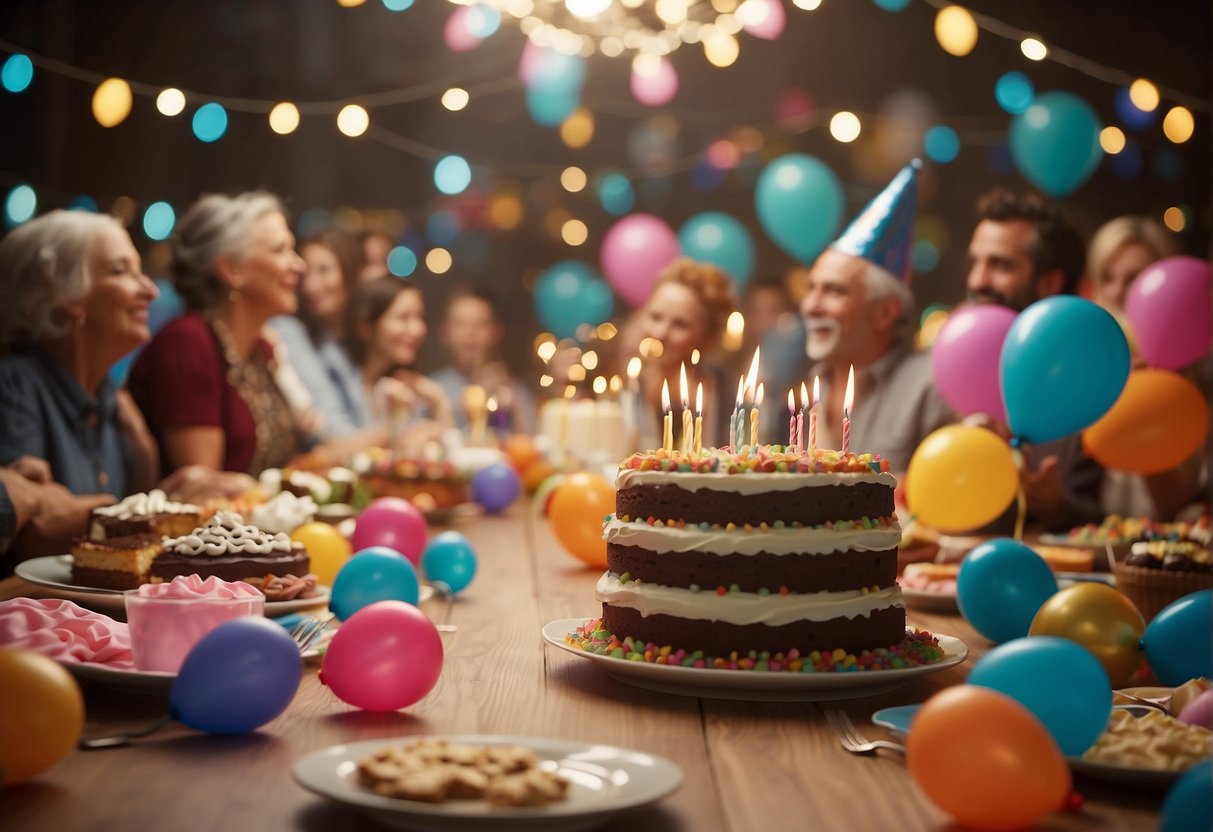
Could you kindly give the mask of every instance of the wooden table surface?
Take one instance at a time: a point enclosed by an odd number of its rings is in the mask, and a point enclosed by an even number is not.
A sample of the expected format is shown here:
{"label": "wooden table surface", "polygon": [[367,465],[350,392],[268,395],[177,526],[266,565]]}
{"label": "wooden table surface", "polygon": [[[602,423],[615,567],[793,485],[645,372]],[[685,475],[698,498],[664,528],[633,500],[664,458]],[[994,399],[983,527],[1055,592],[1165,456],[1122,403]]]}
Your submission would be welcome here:
{"label": "wooden table surface", "polygon": [[[470,538],[479,556],[479,573],[452,610],[457,632],[444,635],[445,665],[436,689],[413,707],[391,714],[364,713],[339,701],[317,680],[317,663],[309,661],[297,696],[285,714],[250,736],[224,737],[201,734],[175,724],[127,748],[73,753],[43,775],[0,792],[0,826],[7,830],[243,830],[384,828],[351,809],[313,795],[293,782],[290,769],[302,755],[342,742],[430,734],[511,734],[544,736],[622,746],[667,757],[684,769],[682,788],[657,804],[616,817],[605,829],[755,832],[793,827],[828,830],[912,830],[949,828],[950,819],[922,796],[899,755],[853,756],[840,749],[823,717],[823,708],[842,706],[866,734],[886,736],[867,719],[878,708],[920,702],[942,687],[961,682],[974,658],[990,646],[957,616],[910,612],[911,624],[959,637],[971,648],[966,664],[918,679],[893,693],[832,704],[730,701],[653,693],[615,681],[588,661],[542,643],[539,630],[551,620],[595,615],[594,585],[600,572],[582,566],[561,550],[546,521],[521,502],[506,515],[463,519],[455,527]],[[1053,814],[1039,828],[1053,830],[1156,829],[1159,794],[1137,794],[1120,786],[1079,779],[1074,783],[1086,799],[1082,812]],[[145,724],[166,711],[166,698],[107,688],[85,682],[88,736]],[[36,594],[23,580],[0,581],[0,598]],[[442,612],[429,601],[424,606],[434,618]]]}

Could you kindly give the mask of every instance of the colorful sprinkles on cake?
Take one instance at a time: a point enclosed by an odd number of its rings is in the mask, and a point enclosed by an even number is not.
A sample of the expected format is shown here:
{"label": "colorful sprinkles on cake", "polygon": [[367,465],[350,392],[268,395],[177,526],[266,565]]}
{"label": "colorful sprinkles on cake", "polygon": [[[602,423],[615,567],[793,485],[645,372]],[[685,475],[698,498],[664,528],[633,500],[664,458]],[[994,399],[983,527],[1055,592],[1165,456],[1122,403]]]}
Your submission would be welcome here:
{"label": "colorful sprinkles on cake", "polygon": [[780,445],[743,445],[734,452],[731,448],[703,449],[698,453],[684,453],[678,450],[657,449],[633,454],[620,463],[620,469],[688,473],[716,473],[739,474],[766,473],[888,473],[890,464],[878,455],[847,453],[821,449],[807,451]]}
{"label": "colorful sprinkles on cake", "polygon": [[564,637],[567,644],[591,653],[629,661],[703,669],[801,673],[854,672],[911,668],[936,663],[945,656],[937,638],[927,631],[907,631],[902,642],[894,646],[863,651],[857,655],[838,649],[801,654],[797,649],[775,653],[752,651],[746,654],[732,652],[718,658],[703,650],[689,652],[685,649],[638,642],[629,637],[620,640],[602,626],[601,618],[589,620]]}

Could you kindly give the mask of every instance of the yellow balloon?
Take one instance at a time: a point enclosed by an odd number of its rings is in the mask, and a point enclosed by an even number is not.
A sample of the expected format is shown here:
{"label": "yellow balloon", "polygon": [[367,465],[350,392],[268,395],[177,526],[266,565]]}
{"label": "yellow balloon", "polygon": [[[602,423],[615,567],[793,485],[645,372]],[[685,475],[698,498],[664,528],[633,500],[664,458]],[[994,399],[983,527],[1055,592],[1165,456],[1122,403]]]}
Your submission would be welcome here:
{"label": "yellow balloon", "polygon": [[310,571],[315,574],[319,583],[331,587],[337,573],[353,553],[350,544],[331,524],[317,521],[300,526],[291,535],[291,539],[302,544],[307,550],[311,560]]}
{"label": "yellow balloon", "polygon": [[923,524],[943,531],[960,532],[976,529],[994,520],[1012,503],[1019,486],[1016,465],[1008,444],[994,433],[983,428],[955,425],[939,429],[925,438],[915,451],[910,461],[906,477],[906,497],[911,510]]}
{"label": "yellow balloon", "polygon": [[1113,688],[1122,687],[1139,667],[1141,656],[1140,642],[1145,628],[1143,617],[1131,601],[1122,593],[1106,584],[1095,582],[1081,582],[1059,591],[1046,601],[1037,612],[1029,631],[1029,636],[1050,635],[1072,640],[1094,654],[1106,670]]}
{"label": "yellow balloon", "polygon": [[82,732],[84,720],[84,701],[79,686],[68,671],[51,659],[28,650],[5,648],[0,650],[0,787],[32,777],[48,769],[75,748]]}

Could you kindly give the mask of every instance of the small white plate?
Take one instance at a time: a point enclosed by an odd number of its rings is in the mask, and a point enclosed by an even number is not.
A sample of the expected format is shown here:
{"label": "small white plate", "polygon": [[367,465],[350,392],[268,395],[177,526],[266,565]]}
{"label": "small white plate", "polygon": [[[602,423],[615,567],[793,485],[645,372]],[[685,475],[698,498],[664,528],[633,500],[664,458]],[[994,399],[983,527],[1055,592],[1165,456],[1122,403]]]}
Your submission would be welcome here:
{"label": "small white plate", "polygon": [[496,807],[479,800],[455,800],[436,804],[379,796],[357,783],[357,761],[386,747],[403,745],[421,738],[416,736],[378,739],[328,747],[299,759],[292,772],[299,785],[320,795],[355,808],[389,826],[422,832],[487,832],[499,830],[539,830],[561,832],[594,828],[615,814],[654,802],[678,789],[683,777],[680,766],[664,758],[624,748],[543,737],[487,735],[458,735],[432,738],[473,745],[518,745],[530,749],[545,767],[571,781],[567,798],[541,807]]}
{"label": "small white plate", "polygon": [[902,593],[908,605],[913,609],[926,612],[940,612],[953,613],[958,612],[958,603],[956,591],[940,592],[921,589],[907,588],[903,586]]}
{"label": "small white plate", "polygon": [[548,644],[590,661],[620,682],[663,693],[710,698],[752,701],[824,701],[850,699],[879,695],[899,688],[918,677],[932,674],[961,663],[968,654],[968,648],[958,638],[934,633],[944,651],[944,657],[936,663],[911,668],[871,671],[804,673],[705,669],[632,661],[587,652],[564,641],[564,635],[575,630],[589,619],[565,619],[550,622],[542,629],[542,637]]}
{"label": "small white plate", "polygon": [[[28,582],[54,591],[43,594],[72,601],[90,609],[108,613],[118,612],[125,613],[124,598],[121,590],[81,586],[71,583],[72,556],[68,554],[41,557],[19,562],[15,568],[15,574]],[[270,617],[326,606],[330,597],[330,587],[318,584],[316,596],[309,598],[267,602],[265,606],[265,614]]]}

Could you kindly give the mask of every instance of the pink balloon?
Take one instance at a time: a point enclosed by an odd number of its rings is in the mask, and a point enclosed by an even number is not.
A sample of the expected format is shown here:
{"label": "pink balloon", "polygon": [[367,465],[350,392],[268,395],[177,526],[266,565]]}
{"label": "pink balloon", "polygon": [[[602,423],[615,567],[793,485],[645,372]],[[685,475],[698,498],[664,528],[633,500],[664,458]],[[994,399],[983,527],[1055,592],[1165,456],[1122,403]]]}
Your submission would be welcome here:
{"label": "pink balloon", "polygon": [[398,497],[383,497],[372,502],[358,518],[350,543],[352,550],[357,552],[372,546],[386,546],[401,553],[415,565],[419,565],[421,554],[428,540],[428,526],[422,513],[408,501]]}
{"label": "pink balloon", "polygon": [[1198,360],[1209,353],[1211,325],[1210,298],[1210,267],[1208,262],[1191,256],[1176,256],[1158,261],[1141,272],[1130,286],[1126,301],[1126,314],[1131,324],[1139,352],[1153,368],[1177,370]]}
{"label": "pink balloon", "polygon": [[469,27],[467,18],[472,10],[471,6],[458,6],[447,19],[444,29],[444,36],[447,46],[453,51],[459,52],[471,50],[481,43],[482,39],[473,33]]}
{"label": "pink balloon", "polygon": [[769,40],[776,40],[782,33],[786,23],[786,16],[780,0],[758,0],[760,12],[753,21],[744,23],[743,28],[750,34],[756,37]]}
{"label": "pink balloon", "polygon": [[320,679],[334,694],[347,703],[368,711],[387,712],[410,706],[430,692],[439,680],[444,658],[442,641],[435,625],[416,607],[400,601],[387,600],[374,603],[362,608],[342,624],[328,646],[322,661]]}
{"label": "pink balloon", "polygon": [[680,255],[681,249],[675,232],[661,219],[650,214],[638,213],[622,218],[609,229],[603,240],[600,256],[601,269],[608,282],[623,299],[634,307],[639,307],[647,301],[657,276],[663,268]]}
{"label": "pink balloon", "polygon": [[632,94],[637,101],[648,106],[662,106],[674,98],[679,86],[678,77],[671,62],[663,57],[658,57],[653,64],[653,71],[645,73],[638,72],[634,63],[630,82]]}
{"label": "pink balloon", "polygon": [[1001,395],[999,368],[1003,343],[1016,317],[1014,310],[994,304],[964,306],[953,312],[941,329],[932,347],[931,358],[934,381],[941,394],[959,416],[983,412],[1005,422],[1007,418]]}

